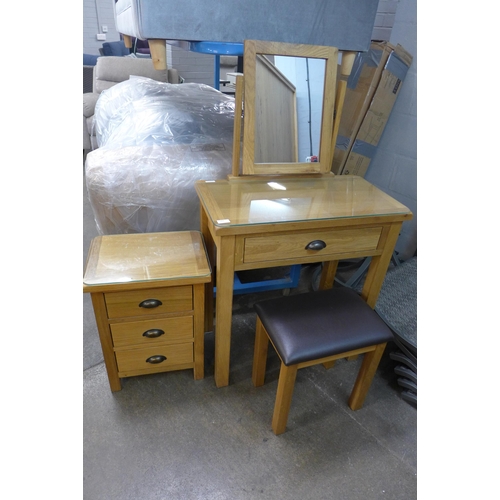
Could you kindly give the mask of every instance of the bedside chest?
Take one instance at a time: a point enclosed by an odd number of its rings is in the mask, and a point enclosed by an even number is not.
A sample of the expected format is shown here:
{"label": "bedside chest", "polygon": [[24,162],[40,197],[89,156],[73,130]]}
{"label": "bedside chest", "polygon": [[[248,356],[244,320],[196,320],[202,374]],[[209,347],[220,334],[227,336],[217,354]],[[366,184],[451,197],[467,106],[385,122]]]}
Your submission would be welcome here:
{"label": "bedside chest", "polygon": [[204,377],[204,318],[205,284],[211,281],[211,273],[201,233],[194,231],[114,235],[96,237],[92,240],[86,265],[83,282],[83,291],[91,294],[92,301],[110,386],[112,391],[121,391],[121,378],[174,370],[193,369],[195,380]]}

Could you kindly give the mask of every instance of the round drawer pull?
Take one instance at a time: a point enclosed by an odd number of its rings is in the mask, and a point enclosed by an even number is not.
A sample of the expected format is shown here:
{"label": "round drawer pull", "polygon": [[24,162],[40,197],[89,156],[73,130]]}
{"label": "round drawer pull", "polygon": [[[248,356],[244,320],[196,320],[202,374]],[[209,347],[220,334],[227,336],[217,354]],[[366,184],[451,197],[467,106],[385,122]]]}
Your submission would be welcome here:
{"label": "round drawer pull", "polygon": [[162,305],[162,303],[160,300],[156,299],[146,299],[139,304],[139,307],[146,308],[151,309],[149,308],[154,308],[158,307]]}
{"label": "round drawer pull", "polygon": [[142,335],[150,339],[157,338],[166,333],[163,330],[159,329],[152,329],[145,331]]}
{"label": "round drawer pull", "polygon": [[321,240],[314,240],[312,241],[306,245],[305,249],[310,250],[319,250],[323,249],[327,246],[325,242]]}
{"label": "round drawer pull", "polygon": [[154,364],[158,364],[166,360],[167,359],[165,356],[161,355],[156,355],[149,357],[146,361],[147,363]]}

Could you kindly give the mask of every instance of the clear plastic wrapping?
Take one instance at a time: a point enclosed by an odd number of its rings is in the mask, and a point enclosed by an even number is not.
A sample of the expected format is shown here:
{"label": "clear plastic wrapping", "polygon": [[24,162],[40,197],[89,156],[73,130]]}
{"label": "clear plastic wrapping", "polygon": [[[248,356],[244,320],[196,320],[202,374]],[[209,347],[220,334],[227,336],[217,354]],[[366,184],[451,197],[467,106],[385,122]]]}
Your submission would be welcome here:
{"label": "clear plastic wrapping", "polygon": [[204,144],[216,142],[232,142],[232,137],[234,122],[234,98],[224,94],[207,85],[191,83],[185,84],[173,84],[158,82],[148,78],[131,76],[129,80],[119,83],[102,93],[97,103],[94,116],[97,140],[99,147],[121,147],[148,143],[165,144]]}
{"label": "clear plastic wrapping", "polygon": [[87,189],[99,234],[116,234],[190,230],[199,230],[199,201],[193,185],[199,179],[211,180],[225,178],[231,171],[234,116],[234,99],[219,92],[209,86],[197,84],[168,84],[136,76],[103,92],[97,104],[95,116],[97,141],[100,147],[86,155],[86,177]]}

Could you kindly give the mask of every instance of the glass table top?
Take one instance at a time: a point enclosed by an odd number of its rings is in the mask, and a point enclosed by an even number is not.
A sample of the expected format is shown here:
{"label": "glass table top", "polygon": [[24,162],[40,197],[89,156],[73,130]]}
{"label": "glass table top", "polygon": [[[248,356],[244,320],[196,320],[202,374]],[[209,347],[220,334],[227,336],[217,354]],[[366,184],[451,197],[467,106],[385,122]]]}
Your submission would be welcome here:
{"label": "glass table top", "polygon": [[206,277],[208,282],[211,274],[201,233],[194,231],[184,231],[180,232],[131,234],[99,236],[92,240],[83,281],[85,285],[97,285],[158,280],[171,280],[183,278],[199,278]]}
{"label": "glass table top", "polygon": [[397,214],[411,214],[408,208],[361,177],[357,176],[331,176],[318,177],[246,178],[242,177],[231,180],[197,181],[195,187],[200,199],[213,223],[217,226],[231,226],[343,218],[347,218]]}

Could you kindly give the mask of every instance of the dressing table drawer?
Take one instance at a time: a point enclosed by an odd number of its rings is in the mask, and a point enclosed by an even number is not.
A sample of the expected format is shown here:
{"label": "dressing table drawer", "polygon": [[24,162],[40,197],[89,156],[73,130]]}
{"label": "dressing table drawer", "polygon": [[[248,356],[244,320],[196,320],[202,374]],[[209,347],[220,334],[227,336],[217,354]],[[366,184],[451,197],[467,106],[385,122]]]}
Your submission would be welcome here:
{"label": "dressing table drawer", "polygon": [[373,251],[377,249],[382,231],[382,227],[370,227],[355,229],[334,229],[309,231],[293,233],[273,233],[242,238],[242,263],[248,263],[267,262],[275,260],[293,259],[296,261],[301,258],[307,259],[309,257],[319,255],[324,256],[325,260],[340,257],[344,254],[358,253],[368,251]]}

